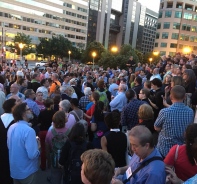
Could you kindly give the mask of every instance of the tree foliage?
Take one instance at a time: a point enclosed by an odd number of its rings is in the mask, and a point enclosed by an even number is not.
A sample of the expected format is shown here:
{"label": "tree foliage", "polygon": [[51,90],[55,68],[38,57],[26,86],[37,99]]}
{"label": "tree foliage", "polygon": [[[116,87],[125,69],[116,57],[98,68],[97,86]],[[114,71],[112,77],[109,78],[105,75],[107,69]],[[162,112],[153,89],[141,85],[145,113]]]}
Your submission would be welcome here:
{"label": "tree foliage", "polygon": [[94,60],[95,64],[98,64],[98,62],[101,58],[102,53],[105,52],[106,52],[106,50],[103,45],[99,42],[94,41],[94,42],[89,43],[87,46],[85,51],[83,52],[82,57],[82,62],[85,63],[86,63],[93,60],[92,53],[95,52],[96,52],[96,56]]}
{"label": "tree foliage", "polygon": [[142,60],[143,56],[140,52],[134,49],[133,49],[131,45],[122,45],[119,52],[117,53],[113,53],[109,51],[106,51],[102,53],[101,58],[98,62],[98,64],[103,66],[105,68],[109,67],[114,68],[116,68],[118,66],[121,68],[125,68],[126,66],[127,61],[128,61],[130,56],[133,56],[134,60],[136,63]]}
{"label": "tree foliage", "polygon": [[22,51],[23,55],[26,55],[30,53],[35,53],[35,49],[33,48],[32,47],[32,43],[31,45],[32,40],[30,36],[23,33],[17,33],[13,40],[14,44],[15,45],[11,44],[10,47],[9,45],[11,52],[15,52],[16,49],[17,53],[17,54],[21,54],[20,53],[19,43],[22,43],[24,47],[23,47]]}
{"label": "tree foliage", "polygon": [[79,59],[81,56],[80,50],[75,47],[73,47],[71,42],[63,36],[61,35],[54,35],[56,36],[52,36],[52,38],[40,38],[40,42],[37,46],[36,48],[37,54],[43,54],[44,58],[45,57],[49,56],[50,58],[53,54],[56,57],[61,57],[61,58],[65,57],[69,57],[68,51],[71,51],[71,53],[70,57],[72,58]]}

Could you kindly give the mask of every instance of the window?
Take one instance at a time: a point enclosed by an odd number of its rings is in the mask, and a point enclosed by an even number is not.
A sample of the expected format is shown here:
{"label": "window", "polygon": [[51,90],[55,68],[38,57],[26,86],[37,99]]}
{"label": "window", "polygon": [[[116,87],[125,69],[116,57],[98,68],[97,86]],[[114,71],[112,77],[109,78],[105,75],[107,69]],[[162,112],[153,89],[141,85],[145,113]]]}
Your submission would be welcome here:
{"label": "window", "polygon": [[167,43],[161,43],[160,47],[167,47]]}
{"label": "window", "polygon": [[194,45],[193,50],[197,50],[197,46],[195,46]]}
{"label": "window", "polygon": [[190,36],[190,42],[194,42],[194,38],[196,38],[194,36]]}
{"label": "window", "polygon": [[194,40],[194,42],[197,42],[197,37],[195,37]]}
{"label": "window", "polygon": [[184,14],[183,18],[188,20],[192,20],[192,14],[188,13],[184,13]]}
{"label": "window", "polygon": [[161,55],[166,55],[166,51],[160,51],[160,55],[163,56]]}
{"label": "window", "polygon": [[169,29],[170,27],[170,23],[168,22],[164,22],[163,29]]}
{"label": "window", "polygon": [[185,35],[184,41],[189,41],[189,35]]}
{"label": "window", "polygon": [[178,39],[179,34],[177,33],[172,33],[172,35],[171,39],[179,40]]}
{"label": "window", "polygon": [[158,43],[155,43],[155,47],[158,47]]}
{"label": "window", "polygon": [[191,29],[191,25],[187,25],[187,29],[185,30],[190,31]]}
{"label": "window", "polygon": [[161,23],[158,23],[157,25],[157,29],[160,29],[161,27]]}
{"label": "window", "polygon": [[188,25],[184,24],[182,26],[182,30],[186,30],[187,26]]}
{"label": "window", "polygon": [[168,37],[169,33],[165,32],[163,33],[162,34],[162,39],[168,39]]}
{"label": "window", "polygon": [[173,23],[173,29],[180,29],[180,23]]}
{"label": "window", "polygon": [[197,21],[197,15],[194,15],[193,20],[196,21]]}
{"label": "window", "polygon": [[178,11],[176,11],[175,14],[175,18],[181,18],[182,14],[182,12]]}
{"label": "window", "polygon": [[191,31],[194,32],[196,32],[197,28],[196,30],[196,26],[192,26],[192,27]]}
{"label": "window", "polygon": [[171,56],[175,56],[176,54],[176,52],[169,52],[170,57]]}
{"label": "window", "polygon": [[170,46],[170,48],[177,48],[177,44],[173,43],[171,43]]}
{"label": "window", "polygon": [[184,34],[181,34],[180,36],[180,40],[184,40]]}
{"label": "window", "polygon": [[158,18],[162,18],[162,11],[160,11],[159,14]]}
{"label": "window", "polygon": [[156,39],[159,39],[160,35],[160,33],[156,33]]}
{"label": "window", "polygon": [[172,11],[165,11],[165,18],[170,18],[172,13]]}

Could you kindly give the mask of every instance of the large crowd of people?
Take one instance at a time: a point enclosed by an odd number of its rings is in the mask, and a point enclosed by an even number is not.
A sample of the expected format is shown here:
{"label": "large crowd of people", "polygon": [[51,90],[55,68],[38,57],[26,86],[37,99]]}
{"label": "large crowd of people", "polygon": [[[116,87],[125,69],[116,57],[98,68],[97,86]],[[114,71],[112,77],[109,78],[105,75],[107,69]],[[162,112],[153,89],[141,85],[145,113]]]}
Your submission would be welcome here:
{"label": "large crowd of people", "polygon": [[49,63],[45,70],[37,68],[32,69],[16,67],[13,63],[11,67],[5,63],[0,67],[0,147],[0,171],[0,184],[36,184],[36,175],[38,170],[50,169],[50,174],[46,179],[49,183],[56,184],[83,184],[136,184],[161,184],[170,183],[177,184],[197,182],[197,124],[195,116],[197,101],[197,57],[193,54],[185,56],[178,53],[173,57],[162,56],[158,62],[150,65],[135,62],[132,55],[125,65],[125,69],[98,66],[94,70],[89,66],[76,63],[65,62],[60,59]]}

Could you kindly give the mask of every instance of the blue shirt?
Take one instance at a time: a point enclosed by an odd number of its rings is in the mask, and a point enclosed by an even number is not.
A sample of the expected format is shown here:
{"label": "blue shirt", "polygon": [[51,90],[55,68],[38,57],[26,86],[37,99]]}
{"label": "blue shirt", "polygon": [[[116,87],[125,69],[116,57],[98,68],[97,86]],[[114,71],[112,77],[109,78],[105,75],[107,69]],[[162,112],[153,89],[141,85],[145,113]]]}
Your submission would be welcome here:
{"label": "blue shirt", "polygon": [[28,98],[23,102],[26,102],[28,106],[33,112],[37,117],[40,113],[40,111],[37,103],[33,100],[29,98]]}
{"label": "blue shirt", "polygon": [[10,167],[11,177],[15,179],[24,179],[34,173],[38,170],[38,160],[40,153],[38,149],[38,144],[37,144],[35,131],[30,127],[26,121],[20,120],[21,121],[17,122],[10,126],[7,136],[8,137],[7,142],[9,153]]}
{"label": "blue shirt", "polygon": [[[163,161],[158,160],[154,160],[140,170],[132,177],[131,176],[130,182],[126,183],[129,184],[165,184],[166,178],[165,165]],[[158,156],[162,157],[157,149],[154,149],[151,154],[146,157],[141,163],[140,160],[140,159],[135,153],[132,157],[129,166],[131,167],[131,171],[133,172],[145,161],[153,157]]]}
{"label": "blue shirt", "polygon": [[110,105],[111,109],[111,111],[116,110],[114,109],[118,109],[121,113],[123,108],[126,104],[127,103],[127,99],[124,92],[119,92],[117,96],[116,95],[112,101],[111,101],[109,105]]}
{"label": "blue shirt", "polygon": [[157,147],[160,152],[163,156],[166,156],[170,149],[173,145],[178,144],[180,145],[184,143],[184,133],[188,125],[193,123],[194,115],[193,110],[187,106],[186,107],[184,103],[177,102],[170,106],[170,107],[162,109],[159,114],[154,125],[155,127],[159,127],[161,128],[161,132],[159,134],[158,142]]}
{"label": "blue shirt", "polygon": [[[25,95],[19,92],[16,94],[23,102],[25,99]],[[11,93],[7,95],[6,98],[7,99],[8,99],[14,94]]]}
{"label": "blue shirt", "polygon": [[138,100],[139,99],[134,99],[130,101],[123,109],[121,115],[121,122],[122,126],[127,126],[128,130],[129,130],[134,127],[134,126],[138,124],[139,121],[138,116],[138,112],[139,108],[141,105],[146,103],[146,102]]}

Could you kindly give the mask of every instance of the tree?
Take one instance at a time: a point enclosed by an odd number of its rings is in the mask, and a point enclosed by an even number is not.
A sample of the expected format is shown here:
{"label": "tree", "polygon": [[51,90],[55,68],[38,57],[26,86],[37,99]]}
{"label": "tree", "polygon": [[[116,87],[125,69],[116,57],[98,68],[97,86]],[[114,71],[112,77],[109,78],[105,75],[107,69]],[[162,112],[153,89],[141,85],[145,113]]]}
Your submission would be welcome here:
{"label": "tree", "polygon": [[23,33],[17,33],[13,40],[14,44],[13,46],[12,43],[9,47],[11,48],[11,51],[15,51],[16,49],[18,56],[20,53],[19,43],[22,43],[24,47],[23,47],[22,51],[23,55],[26,55],[31,53],[35,53],[35,49],[33,48],[32,47],[31,40],[32,42],[32,40],[29,35],[27,35]]}
{"label": "tree", "polygon": [[108,67],[115,68],[118,66],[121,68],[126,68],[126,64],[129,59],[130,56],[133,56],[134,60],[136,63],[139,62],[139,57],[143,57],[142,56],[137,50],[133,49],[131,45],[122,45],[122,47],[120,49],[119,53],[112,53],[109,51],[103,52],[101,56],[102,56],[100,60],[98,62],[99,65],[103,65],[105,69],[106,68]]}
{"label": "tree", "polygon": [[82,62],[85,63],[86,63],[93,60],[92,53],[95,52],[96,52],[97,55],[96,56],[94,60],[95,64],[98,64],[98,60],[102,59],[101,58],[101,54],[106,51],[106,50],[103,45],[99,42],[94,41],[94,42],[89,43],[87,46],[85,51],[83,52],[82,57]]}
{"label": "tree", "polygon": [[40,42],[37,46],[36,48],[37,54],[43,54],[44,58],[45,57],[49,56],[50,58],[53,54],[56,57],[61,57],[61,58],[70,56],[69,55],[68,53],[69,49],[71,52],[71,56],[76,59],[79,59],[81,56],[79,51],[80,50],[72,46],[72,44],[68,39],[61,35],[55,35],[51,37],[53,38],[40,38]]}

